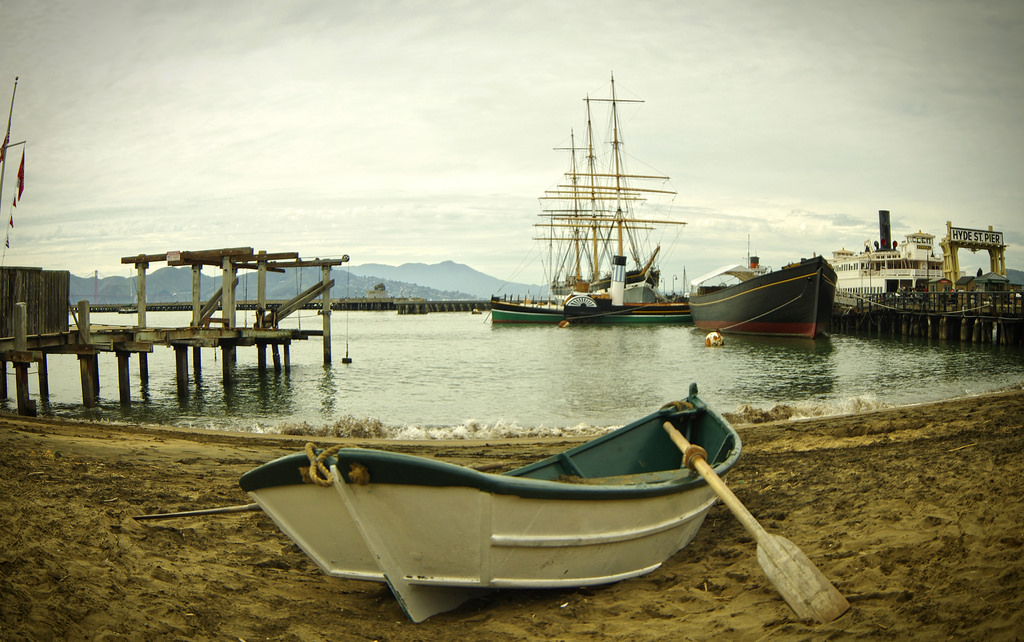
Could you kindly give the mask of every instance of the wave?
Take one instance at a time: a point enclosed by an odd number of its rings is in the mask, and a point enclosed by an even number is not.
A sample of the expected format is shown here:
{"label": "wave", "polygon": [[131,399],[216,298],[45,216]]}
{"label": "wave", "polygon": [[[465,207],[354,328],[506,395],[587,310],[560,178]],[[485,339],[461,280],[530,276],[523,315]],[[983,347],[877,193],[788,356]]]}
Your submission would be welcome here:
{"label": "wave", "polygon": [[[265,425],[257,422],[232,425],[226,429],[247,433],[328,438],[406,441],[456,440],[465,441],[504,439],[586,439],[596,437],[621,426],[597,426],[583,423],[572,426],[523,426],[516,423],[499,421],[492,424],[472,420],[456,425],[388,425],[378,419],[346,415],[329,424],[314,425],[304,421]],[[824,417],[873,411],[898,405],[879,401],[874,395],[867,394],[836,401],[808,401],[774,405],[766,409],[743,403],[732,412],[721,412],[722,417],[735,425]],[[216,426],[211,423],[208,428],[225,430],[223,425]],[[189,422],[189,427],[203,427]]]}
{"label": "wave", "polygon": [[893,407],[897,405],[880,401],[871,393],[839,400],[822,401],[818,400],[798,402],[790,404],[776,404],[769,408],[760,408],[746,404],[739,406],[735,411],[722,413],[722,417],[735,424],[755,424],[776,421],[824,417],[868,412]]}
{"label": "wave", "polygon": [[328,425],[315,426],[308,423],[287,423],[266,427],[253,427],[263,434],[275,434],[358,439],[403,440],[413,441],[436,440],[488,440],[492,439],[589,438],[603,434],[620,426],[596,426],[585,424],[565,427],[523,426],[514,423],[498,422],[492,424],[471,420],[461,424],[448,426],[414,425],[389,426],[377,419],[345,416]]}

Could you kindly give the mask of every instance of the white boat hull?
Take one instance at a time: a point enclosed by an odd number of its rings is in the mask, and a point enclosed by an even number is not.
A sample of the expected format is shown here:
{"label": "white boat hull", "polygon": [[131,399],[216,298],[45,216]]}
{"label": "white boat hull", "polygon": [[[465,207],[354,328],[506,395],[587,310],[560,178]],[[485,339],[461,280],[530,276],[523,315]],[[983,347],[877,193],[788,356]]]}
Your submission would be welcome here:
{"label": "white boat hull", "polygon": [[[649,573],[693,540],[716,496],[705,484],[686,492],[639,499],[579,500],[537,499],[491,493],[468,487],[437,487],[385,484],[347,484],[333,468],[334,486],[292,485],[265,488],[249,493],[271,518],[324,572],[332,576],[389,583],[412,620],[417,621],[459,605],[479,590],[506,588],[554,588],[605,584]],[[418,587],[469,589],[442,593],[452,599],[439,610],[417,608],[408,594]]]}
{"label": "white boat hull", "polygon": [[413,583],[485,588],[582,586],[607,583],[648,573],[692,540],[716,496],[705,486],[686,493],[643,499],[594,501],[533,499],[487,493],[473,488],[382,485],[361,486],[337,482],[332,489],[311,485],[264,488],[251,494],[257,503],[326,573],[340,577],[385,582],[384,575],[361,531],[385,543]]}

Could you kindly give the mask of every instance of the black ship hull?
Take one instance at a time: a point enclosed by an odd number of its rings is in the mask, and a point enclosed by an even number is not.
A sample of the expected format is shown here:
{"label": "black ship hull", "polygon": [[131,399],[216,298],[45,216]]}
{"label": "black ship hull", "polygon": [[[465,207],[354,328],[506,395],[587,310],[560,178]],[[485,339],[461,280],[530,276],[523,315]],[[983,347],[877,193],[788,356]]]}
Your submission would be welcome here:
{"label": "black ship hull", "polygon": [[829,334],[836,283],[836,273],[823,257],[815,257],[725,288],[691,295],[690,308],[694,323],[698,328],[725,333],[817,338]]}

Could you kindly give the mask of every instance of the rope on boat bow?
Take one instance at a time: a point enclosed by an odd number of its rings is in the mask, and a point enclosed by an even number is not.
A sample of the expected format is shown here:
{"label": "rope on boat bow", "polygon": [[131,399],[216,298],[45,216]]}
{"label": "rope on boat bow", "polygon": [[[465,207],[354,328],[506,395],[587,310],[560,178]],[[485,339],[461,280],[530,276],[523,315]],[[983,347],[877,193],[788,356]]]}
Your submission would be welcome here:
{"label": "rope on boat bow", "polygon": [[674,408],[677,412],[687,410],[691,410],[696,407],[689,401],[685,401],[677,400],[665,404],[660,408],[663,410],[670,408]]}
{"label": "rope on boat bow", "polygon": [[[305,446],[305,453],[310,463],[308,468],[301,468],[304,480],[322,487],[329,487],[333,485],[333,475],[324,463],[326,459],[338,453],[345,445],[338,445],[322,450],[318,456],[315,452],[316,446],[311,442],[307,442]],[[369,473],[365,466],[358,463],[353,463],[349,472],[349,480],[359,485],[369,484]]]}

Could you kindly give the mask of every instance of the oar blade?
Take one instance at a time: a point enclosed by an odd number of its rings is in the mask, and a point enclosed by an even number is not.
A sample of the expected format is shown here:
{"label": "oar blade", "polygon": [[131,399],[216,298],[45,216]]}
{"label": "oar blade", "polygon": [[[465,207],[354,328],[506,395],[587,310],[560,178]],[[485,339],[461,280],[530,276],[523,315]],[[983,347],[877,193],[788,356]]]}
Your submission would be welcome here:
{"label": "oar blade", "polygon": [[833,621],[849,609],[848,601],[798,547],[786,538],[766,532],[759,540],[757,551],[758,562],[769,579],[796,614],[803,619],[812,619],[822,623]]}

